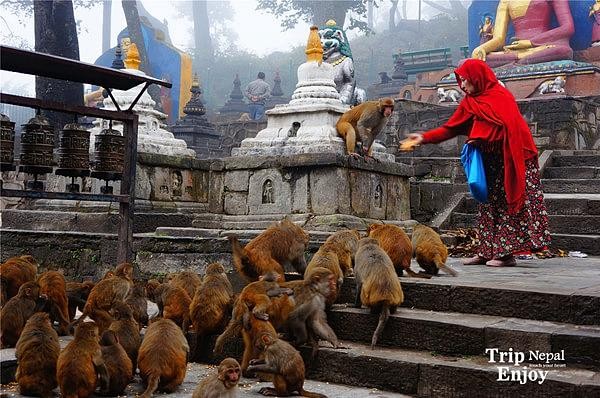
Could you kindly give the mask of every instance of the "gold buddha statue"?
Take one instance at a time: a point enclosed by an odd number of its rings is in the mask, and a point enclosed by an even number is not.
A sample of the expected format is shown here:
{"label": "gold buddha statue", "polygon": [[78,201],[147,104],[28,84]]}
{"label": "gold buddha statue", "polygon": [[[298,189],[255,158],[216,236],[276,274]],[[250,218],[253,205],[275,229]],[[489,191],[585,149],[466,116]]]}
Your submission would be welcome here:
{"label": "gold buddha statue", "polygon": [[[573,58],[573,51],[570,46],[569,41],[575,30],[568,0],[500,0],[497,9],[494,24],[492,38],[474,49],[471,57],[485,60],[491,67],[495,67],[511,63],[522,64],[531,64]],[[514,27],[515,35],[510,44],[506,45],[508,26],[511,19]],[[552,16],[556,16],[558,27],[551,27]]]}

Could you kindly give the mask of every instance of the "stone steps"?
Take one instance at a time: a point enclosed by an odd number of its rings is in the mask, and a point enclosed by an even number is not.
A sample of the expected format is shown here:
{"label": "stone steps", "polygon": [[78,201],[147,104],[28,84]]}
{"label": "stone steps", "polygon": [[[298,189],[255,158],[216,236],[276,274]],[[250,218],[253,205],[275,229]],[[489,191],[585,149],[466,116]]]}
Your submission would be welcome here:
{"label": "stone steps", "polygon": [[[552,245],[555,247],[568,250],[578,250],[590,255],[599,256],[600,254],[600,234],[587,235],[577,234],[572,234],[552,233]],[[599,231],[597,227],[595,231]]]}
{"label": "stone steps", "polygon": [[[510,347],[517,351],[538,350],[542,352],[559,352],[565,349],[565,362],[600,366],[600,326],[583,326],[569,324],[485,315],[432,311],[400,307],[390,318],[377,344],[381,346],[429,351],[447,354],[474,355],[485,355],[486,347],[496,347],[507,352]],[[369,313],[364,309],[358,309],[344,305],[336,305],[328,315],[328,322],[340,339],[369,344],[378,321],[378,315]]]}
{"label": "stone steps", "polygon": [[541,179],[543,190],[544,192],[553,193],[581,193],[600,194],[600,179]]}
{"label": "stone steps", "polygon": [[[573,234],[577,234],[581,235],[597,233],[600,229],[600,215],[555,215],[551,214],[549,217],[549,225],[550,231],[554,233]],[[476,214],[472,213],[461,213],[457,212],[452,214],[452,225],[458,228],[468,228],[476,225]]]}
{"label": "stone steps", "polygon": [[[547,209],[549,215],[600,215],[600,194],[581,194],[559,193],[544,193],[544,199]],[[463,213],[477,213],[477,202],[469,193],[464,199],[462,204],[456,210]]]}
{"label": "stone steps", "polygon": [[600,178],[600,167],[586,166],[569,166],[567,167],[546,167],[544,171],[544,178],[549,179],[589,179]]}
{"label": "stone steps", "polygon": [[586,151],[581,154],[570,155],[564,154],[559,151],[557,156],[553,156],[552,161],[552,166],[557,167],[568,167],[587,166],[600,167],[600,151]]}
{"label": "stone steps", "polygon": [[[372,351],[369,345],[350,342],[350,349],[321,348],[316,358],[307,360],[308,377],[312,379],[380,389],[427,397],[594,397],[600,395],[600,375],[597,371],[578,368],[570,365],[565,368],[550,369],[544,382],[530,381],[524,384],[514,381],[498,382],[499,374],[498,365],[502,366],[507,364],[488,363],[488,357],[460,357],[444,356],[434,352],[416,351],[396,348],[392,349],[377,347]],[[524,367],[511,368],[523,374]],[[410,334],[411,330],[402,333]]]}

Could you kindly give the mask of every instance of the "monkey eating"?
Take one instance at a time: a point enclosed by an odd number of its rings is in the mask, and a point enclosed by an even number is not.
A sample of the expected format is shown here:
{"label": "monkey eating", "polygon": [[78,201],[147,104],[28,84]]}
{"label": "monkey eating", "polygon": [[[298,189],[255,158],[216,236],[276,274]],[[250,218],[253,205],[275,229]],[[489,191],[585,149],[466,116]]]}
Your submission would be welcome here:
{"label": "monkey eating", "polygon": [[[376,101],[367,101],[346,111],[340,118],[336,125],[337,132],[345,141],[348,155],[355,157],[363,156],[367,159],[372,159],[373,143],[377,136],[385,126],[393,112],[394,106],[394,101],[390,98],[383,98]],[[360,154],[356,152],[356,146],[360,143]]]}
{"label": "monkey eating", "polygon": [[250,362],[247,372],[261,372],[273,374],[273,380],[274,388],[270,387],[264,387],[259,390],[259,393],[266,396],[289,396],[296,392],[300,395],[305,397],[320,398],[327,398],[325,395],[306,391],[303,387],[305,379],[305,368],[303,360],[299,352],[292,346],[288,343],[274,336],[263,334],[257,342],[257,348],[262,352],[261,359],[255,359]]}
{"label": "monkey eating", "polygon": [[48,299],[50,316],[53,321],[58,321],[59,325],[58,331],[59,335],[67,335],[69,328],[69,309],[64,276],[59,271],[46,271],[38,277],[37,281],[40,288],[40,295],[45,295]]}
{"label": "monkey eating", "polygon": [[161,283],[154,279],[150,279],[145,286],[150,300],[157,304],[159,311],[156,318],[161,317],[172,320],[180,327],[186,333],[190,323],[190,311],[191,299],[185,290],[181,287],[175,286],[168,283]]}
{"label": "monkey eating", "polygon": [[133,365],[131,360],[120,343],[117,334],[111,330],[106,330],[103,334],[100,341],[102,356],[109,375],[109,385],[107,395],[114,396],[122,395],[129,382],[134,374]]}
{"label": "monkey eating", "polygon": [[125,303],[131,308],[135,321],[137,322],[140,329],[141,330],[143,326],[147,326],[149,317],[148,314],[148,306],[147,295],[146,291],[145,282],[141,281],[136,281],[133,286],[126,298]]}
{"label": "monkey eating", "polygon": [[384,250],[379,246],[377,240],[372,238],[364,238],[359,241],[359,246],[355,258],[356,293],[355,306],[360,309],[361,303],[370,308],[372,313],[380,313],[378,324],[372,337],[371,348],[373,349],[386,324],[390,314],[395,312],[397,307],[403,302],[404,298],[402,289],[391,260]]}
{"label": "monkey eating", "polygon": [[276,223],[250,241],[243,249],[235,235],[228,236],[232,246],[233,262],[236,269],[250,281],[256,281],[262,275],[270,271],[275,271],[280,275],[284,275],[284,266],[290,264],[301,274],[305,272],[306,264],[304,254],[309,241],[309,235],[299,226],[285,217],[281,222]]}
{"label": "monkey eating", "polygon": [[38,300],[40,296],[40,290],[39,285],[35,282],[25,282],[19,289],[18,294],[10,299],[2,308],[0,315],[0,348],[14,347],[17,342],[28,319],[32,315],[43,306],[42,300]]}
{"label": "monkey eating", "polygon": [[414,254],[418,264],[425,270],[426,274],[433,275],[438,275],[440,269],[453,276],[458,276],[457,272],[445,264],[448,256],[448,250],[438,234],[431,228],[422,224],[418,224],[413,228],[412,239],[412,243]]}
{"label": "monkey eating", "polygon": [[203,379],[193,393],[192,398],[233,398],[237,397],[237,385],[239,381],[241,372],[239,363],[234,358],[225,358],[219,365],[216,374],[212,374]]}
{"label": "monkey eating", "polygon": [[115,333],[120,345],[125,351],[133,364],[137,363],[137,357],[139,348],[142,341],[139,331],[139,327],[136,321],[134,320],[131,308],[125,303],[121,301],[117,301],[114,305],[110,312],[113,319],[108,329],[109,330]]}
{"label": "monkey eating", "polygon": [[57,332],[52,327],[48,313],[38,312],[31,316],[27,322],[16,345],[16,350],[15,354],[18,364],[15,377],[20,389],[20,393],[24,395],[47,397],[53,397],[53,389],[57,387],[56,374],[56,365],[60,350]]}
{"label": "monkey eating", "polygon": [[79,309],[79,311],[83,311],[85,304],[94,285],[93,281],[86,281],[82,282],[66,282],[66,292],[68,303],[69,320],[73,321],[75,317],[77,309]]}

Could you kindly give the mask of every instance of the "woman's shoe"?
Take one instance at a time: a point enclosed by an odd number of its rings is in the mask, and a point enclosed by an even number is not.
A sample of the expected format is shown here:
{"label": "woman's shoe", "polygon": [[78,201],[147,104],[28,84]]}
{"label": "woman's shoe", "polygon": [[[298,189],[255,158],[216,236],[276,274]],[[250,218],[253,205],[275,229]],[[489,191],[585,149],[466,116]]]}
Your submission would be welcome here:
{"label": "woman's shoe", "polygon": [[478,255],[471,258],[467,259],[462,262],[464,266],[465,265],[485,265],[488,260]]}
{"label": "woman's shoe", "polygon": [[486,262],[486,265],[492,267],[512,267],[516,265],[516,260],[514,256],[508,256],[510,257],[506,257],[497,259],[493,259]]}

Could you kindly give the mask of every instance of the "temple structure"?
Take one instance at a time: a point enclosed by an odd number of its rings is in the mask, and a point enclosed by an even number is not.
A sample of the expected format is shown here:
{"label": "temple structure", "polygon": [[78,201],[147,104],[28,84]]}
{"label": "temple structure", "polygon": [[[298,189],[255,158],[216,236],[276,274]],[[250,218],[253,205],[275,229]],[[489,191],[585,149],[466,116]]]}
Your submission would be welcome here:
{"label": "temple structure", "polygon": [[233,83],[233,87],[228,100],[219,110],[220,119],[228,120],[238,120],[243,113],[248,113],[248,105],[244,101],[244,96],[241,89],[241,82],[238,74],[236,74]]}
{"label": "temple structure", "polygon": [[[175,156],[195,157],[195,152],[187,147],[185,141],[175,138],[173,134],[165,129],[166,125],[167,115],[154,109],[155,102],[145,90],[133,110],[139,116],[138,133],[138,152]],[[144,86],[140,85],[126,91],[118,90],[112,90],[112,94],[121,109],[127,109],[139,94]],[[139,68],[140,61],[137,46],[132,43],[129,47],[125,61],[125,71],[136,75],[146,75]],[[100,131],[109,127],[109,121],[97,119],[94,123],[95,127],[91,130],[90,143],[90,151],[94,148],[95,137]],[[107,98],[102,102],[105,108],[111,110],[117,109],[111,99]],[[122,124],[113,120],[113,128],[122,132]]]}
{"label": "temple structure", "polygon": [[218,157],[223,155],[221,145],[221,134],[216,130],[214,125],[207,120],[205,108],[201,98],[202,92],[199,82],[198,77],[194,76],[191,89],[192,96],[190,100],[185,106],[183,110],[185,116],[179,119],[175,124],[170,126],[170,128],[176,138],[184,140],[190,148],[196,152],[198,158]]}
{"label": "temple structure", "polygon": [[266,103],[266,109],[270,109],[280,104],[287,104],[291,100],[287,97],[285,97],[281,87],[281,78],[278,69],[275,73],[273,84],[271,91],[271,95]]}

